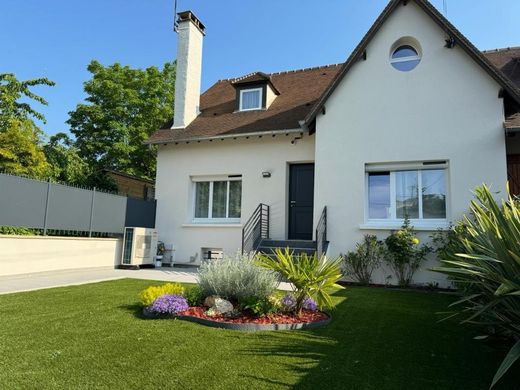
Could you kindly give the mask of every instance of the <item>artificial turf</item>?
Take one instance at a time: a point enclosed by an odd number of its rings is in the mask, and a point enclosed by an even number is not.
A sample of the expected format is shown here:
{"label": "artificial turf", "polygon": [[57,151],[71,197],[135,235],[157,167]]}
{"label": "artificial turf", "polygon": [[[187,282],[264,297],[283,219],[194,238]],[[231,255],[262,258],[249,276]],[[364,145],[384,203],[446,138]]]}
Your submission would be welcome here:
{"label": "artificial turf", "polygon": [[[438,322],[439,315],[455,297],[451,295],[370,288],[351,288],[335,292],[334,297],[337,307],[333,314],[333,322],[325,328],[309,331],[295,331],[246,333],[209,328],[197,324],[175,320],[147,320],[138,315],[137,295],[140,290],[157,282],[127,279],[115,281],[0,296],[0,389],[285,389],[289,388],[304,389],[487,389],[496,369],[506,352],[505,345],[473,340],[477,330],[460,326],[454,321]],[[514,368],[497,389],[519,389],[520,379],[519,370]]]}

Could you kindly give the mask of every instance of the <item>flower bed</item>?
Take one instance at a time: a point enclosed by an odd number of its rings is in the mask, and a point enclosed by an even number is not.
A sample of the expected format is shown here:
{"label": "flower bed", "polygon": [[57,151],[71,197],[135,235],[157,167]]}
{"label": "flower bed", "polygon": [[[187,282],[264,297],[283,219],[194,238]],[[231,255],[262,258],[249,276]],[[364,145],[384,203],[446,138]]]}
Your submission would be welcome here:
{"label": "flower bed", "polygon": [[[246,313],[234,318],[230,318],[224,315],[212,316],[206,315],[207,307],[191,307],[187,310],[174,315],[170,315],[167,317],[196,323],[211,327],[250,332],[255,331],[289,330],[308,329],[312,329],[327,325],[331,320],[330,316],[320,311],[303,310],[300,316],[279,313],[269,316],[257,317]],[[143,315],[148,318],[164,318],[166,317],[153,312],[147,308],[143,308]]]}
{"label": "flower bed", "polygon": [[[202,265],[199,271],[197,285],[185,288],[179,284],[171,283],[161,286],[152,286],[143,291],[140,295],[144,315],[151,318],[175,318],[215,327],[247,331],[315,328],[330,323],[330,317],[321,310],[333,308],[328,290],[338,286],[334,283],[341,278],[339,259],[330,262],[325,258],[318,259],[316,255],[311,256],[303,255],[297,258],[288,250],[276,252],[277,260],[255,254],[238,254],[234,257],[227,257],[217,262],[209,262]],[[293,283],[294,291],[284,295],[275,289],[281,276]]]}

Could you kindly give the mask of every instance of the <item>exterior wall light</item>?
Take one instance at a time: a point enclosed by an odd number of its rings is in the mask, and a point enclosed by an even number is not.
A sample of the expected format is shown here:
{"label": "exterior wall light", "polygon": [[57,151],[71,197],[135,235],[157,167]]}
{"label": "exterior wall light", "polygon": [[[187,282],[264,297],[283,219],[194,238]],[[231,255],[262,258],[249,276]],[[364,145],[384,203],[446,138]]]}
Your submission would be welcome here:
{"label": "exterior wall light", "polygon": [[265,178],[270,178],[271,176],[271,172],[267,171],[263,171],[265,172],[262,172],[262,177]]}

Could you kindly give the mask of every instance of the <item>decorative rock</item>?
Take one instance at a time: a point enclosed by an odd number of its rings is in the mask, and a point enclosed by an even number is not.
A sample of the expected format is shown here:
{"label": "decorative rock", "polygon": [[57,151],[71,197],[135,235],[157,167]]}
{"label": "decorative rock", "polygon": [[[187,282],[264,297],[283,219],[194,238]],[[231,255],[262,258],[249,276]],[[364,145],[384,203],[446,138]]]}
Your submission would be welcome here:
{"label": "decorative rock", "polygon": [[233,311],[233,305],[228,301],[224,299],[220,298],[216,298],[215,301],[214,305],[211,307],[214,309],[218,312],[222,314],[225,314]]}
{"label": "decorative rock", "polygon": [[215,300],[220,297],[216,296],[208,296],[210,297],[206,297],[206,299],[204,301],[204,306],[208,307],[209,308],[214,306],[215,304]]}

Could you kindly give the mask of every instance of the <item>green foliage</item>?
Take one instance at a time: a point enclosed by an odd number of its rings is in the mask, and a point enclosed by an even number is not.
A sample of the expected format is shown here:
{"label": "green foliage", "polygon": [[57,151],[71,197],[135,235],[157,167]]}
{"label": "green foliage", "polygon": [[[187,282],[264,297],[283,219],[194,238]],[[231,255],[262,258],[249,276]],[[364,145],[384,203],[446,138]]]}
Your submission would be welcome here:
{"label": "green foliage", "polygon": [[358,243],[356,246],[356,251],[352,251],[343,256],[344,262],[344,268],[348,276],[352,277],[360,283],[365,285],[371,283],[371,276],[374,270],[380,266],[385,255],[385,248],[383,242],[379,241],[375,235],[365,235],[362,243]]}
{"label": "green foliage", "polygon": [[258,264],[267,269],[277,272],[285,279],[292,283],[295,289],[296,302],[295,309],[296,313],[300,314],[305,298],[310,297],[314,299],[320,308],[332,308],[333,304],[330,294],[331,289],[336,288],[343,288],[336,283],[342,278],[341,266],[342,258],[330,260],[323,256],[319,259],[315,253],[311,256],[304,253],[297,256],[287,248],[283,249],[277,248],[273,257],[262,254],[258,255]]}
{"label": "green foliage", "polygon": [[28,236],[39,235],[41,234],[39,230],[30,228],[22,227],[4,226],[0,226],[0,235],[17,235]]}
{"label": "green foliage", "polygon": [[43,148],[47,160],[52,167],[52,177],[56,180],[69,184],[82,185],[87,185],[87,178],[89,175],[89,168],[86,162],[79,156],[78,151],[73,142],[66,133],[58,133],[50,137],[49,141]]}
{"label": "green foliage", "polygon": [[31,121],[27,119],[23,120],[13,119],[6,122],[6,128],[0,130],[0,169],[13,174],[24,175],[42,179],[47,178],[52,171],[51,167],[47,161],[42,146],[42,140],[43,134],[39,128]]}
{"label": "green foliage", "polygon": [[198,277],[200,286],[205,297],[213,295],[216,295],[231,301],[239,302],[244,299],[251,297],[256,297],[260,298],[267,297],[272,294],[278,284],[278,280],[275,274],[256,265],[253,254],[237,254],[233,257],[225,256],[222,260],[205,262],[200,266]]}
{"label": "green foliage", "polygon": [[413,276],[427,256],[433,249],[427,245],[419,246],[419,240],[416,236],[414,229],[410,224],[409,218],[406,218],[400,230],[392,232],[385,240],[387,251],[386,263],[394,272],[398,280],[399,286],[406,287],[412,283]]}
{"label": "green foliage", "polygon": [[168,294],[173,295],[184,295],[184,288],[181,284],[177,283],[168,283],[158,286],[151,286],[142,291],[139,296],[141,301],[142,305],[146,307],[151,305],[155,300],[161,296]]}
{"label": "green foliage", "polygon": [[79,154],[86,161],[95,173],[104,168],[112,169],[147,178],[154,178],[156,162],[155,150],[142,144],[152,133],[173,117],[175,73],[175,63],[166,63],[162,70],[154,66],[144,69],[135,69],[116,63],[106,67],[94,60],[88,66],[88,71],[92,74],[92,78],[84,84],[87,104],[78,104],[76,109],[70,113],[69,123],[76,138],[75,145],[79,149]]}
{"label": "green foliage", "polygon": [[247,297],[240,302],[240,306],[241,310],[248,310],[254,315],[258,317],[263,317],[278,312],[280,308],[279,304],[277,304],[277,300],[270,297]]}
{"label": "green foliage", "polygon": [[459,313],[466,317],[463,322],[480,325],[484,328],[492,327],[495,332],[508,336],[517,341],[496,374],[492,384],[493,387],[515,360],[520,359],[520,206],[510,197],[499,205],[488,187],[482,186],[475,189],[476,199],[471,202],[472,217],[465,217],[463,221],[464,229],[452,233],[456,237],[451,245],[446,246],[440,254],[443,266],[433,269],[447,275],[459,285],[465,286],[463,292],[464,298],[452,304],[461,308]]}
{"label": "green foliage", "polygon": [[[31,87],[44,85],[53,86],[56,84],[46,78],[40,78],[23,81],[18,80],[14,74],[10,73],[0,73],[0,132],[4,131],[11,126],[10,121],[15,120],[22,122],[33,118],[45,122],[45,116],[34,109],[26,100],[32,100],[42,105],[48,105],[47,101],[43,98],[30,90]],[[20,99],[24,100],[22,103]]]}
{"label": "green foliage", "polygon": [[203,293],[201,289],[198,285],[191,285],[185,289],[184,296],[188,302],[189,306],[201,306],[204,300],[204,296]]}

